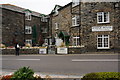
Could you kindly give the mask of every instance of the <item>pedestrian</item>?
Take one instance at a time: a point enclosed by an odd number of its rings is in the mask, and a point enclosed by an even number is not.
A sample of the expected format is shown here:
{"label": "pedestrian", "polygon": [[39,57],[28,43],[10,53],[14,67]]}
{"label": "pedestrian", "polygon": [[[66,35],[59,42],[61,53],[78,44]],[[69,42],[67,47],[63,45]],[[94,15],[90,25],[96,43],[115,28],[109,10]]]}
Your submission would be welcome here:
{"label": "pedestrian", "polygon": [[16,56],[19,56],[19,53],[20,47],[18,43],[16,43],[15,48],[16,52]]}

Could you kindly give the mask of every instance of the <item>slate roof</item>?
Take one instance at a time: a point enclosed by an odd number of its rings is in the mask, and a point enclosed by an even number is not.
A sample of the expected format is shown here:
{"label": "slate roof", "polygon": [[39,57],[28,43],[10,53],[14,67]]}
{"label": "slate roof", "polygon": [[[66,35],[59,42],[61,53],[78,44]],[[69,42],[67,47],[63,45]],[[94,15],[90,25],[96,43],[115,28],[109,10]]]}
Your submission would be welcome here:
{"label": "slate roof", "polygon": [[[11,4],[10,4],[0,4],[1,5],[3,6],[0,6],[0,7],[14,11],[22,13],[25,13],[25,9],[26,11],[27,9],[28,11],[29,9],[22,8]],[[32,12],[32,15],[39,17],[40,17],[41,13],[40,13],[33,11],[30,10]]]}
{"label": "slate roof", "polygon": [[59,11],[65,8],[70,5],[72,5],[72,2],[69,3],[64,6],[56,5],[55,6],[54,8],[49,15],[51,15],[55,13],[55,8],[58,6],[59,7],[58,11]]}
{"label": "slate roof", "polygon": [[72,5],[72,2],[71,2],[67,4],[59,9],[58,8],[59,11],[65,8],[70,5]]}

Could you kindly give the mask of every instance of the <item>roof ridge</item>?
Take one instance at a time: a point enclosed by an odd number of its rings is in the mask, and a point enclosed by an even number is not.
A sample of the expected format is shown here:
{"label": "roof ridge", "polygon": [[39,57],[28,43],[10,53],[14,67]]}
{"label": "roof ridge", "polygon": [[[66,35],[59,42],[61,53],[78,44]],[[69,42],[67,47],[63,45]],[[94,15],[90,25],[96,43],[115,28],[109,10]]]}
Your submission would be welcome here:
{"label": "roof ridge", "polygon": [[[0,4],[4,6],[3,8],[4,8],[15,11],[23,13],[23,11],[27,9],[28,8],[25,8],[11,4],[7,3],[9,4]],[[32,15],[37,15],[38,17],[41,13],[42,15],[42,13],[28,9],[29,10],[34,14]]]}

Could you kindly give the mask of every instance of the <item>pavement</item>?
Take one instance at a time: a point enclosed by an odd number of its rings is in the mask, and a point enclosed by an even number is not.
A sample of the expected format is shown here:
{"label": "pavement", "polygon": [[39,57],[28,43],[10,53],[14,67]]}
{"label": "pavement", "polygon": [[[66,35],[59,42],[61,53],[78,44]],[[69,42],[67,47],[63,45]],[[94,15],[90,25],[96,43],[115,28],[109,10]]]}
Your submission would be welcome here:
{"label": "pavement", "polygon": [[[105,52],[101,53],[96,53],[88,52],[90,53],[80,54],[20,54],[20,56],[36,56],[34,55],[41,56],[76,56],[79,55],[77,56],[82,55],[120,55],[120,53],[112,53],[114,52],[108,53],[103,53]],[[10,55],[11,54],[6,54],[4,55],[0,55],[3,56],[14,56],[14,54]]]}
{"label": "pavement", "polygon": [[[83,77],[78,75],[74,75],[62,74],[64,75],[60,74],[55,74],[47,73],[41,72],[43,73],[39,72],[36,72],[34,73],[38,75],[42,77],[40,78],[46,78],[46,76],[50,76],[52,78],[74,78],[74,79],[78,78],[82,78]],[[9,75],[13,74],[16,70],[11,70],[3,69],[2,71],[2,75]]]}

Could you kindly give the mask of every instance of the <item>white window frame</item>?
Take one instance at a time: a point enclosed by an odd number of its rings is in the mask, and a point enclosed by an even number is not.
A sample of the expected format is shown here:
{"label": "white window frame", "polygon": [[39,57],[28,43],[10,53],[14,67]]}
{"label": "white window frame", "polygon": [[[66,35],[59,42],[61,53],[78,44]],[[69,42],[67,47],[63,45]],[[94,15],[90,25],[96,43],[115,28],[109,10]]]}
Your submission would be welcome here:
{"label": "white window frame", "polygon": [[42,33],[47,33],[47,28],[42,28]]}
{"label": "white window frame", "polygon": [[55,33],[55,38],[58,38],[58,33]]}
{"label": "white window frame", "polygon": [[32,34],[32,27],[30,26],[25,26],[25,34]]}
{"label": "white window frame", "polygon": [[31,14],[28,10],[26,13],[25,11],[25,19],[27,20],[31,20]]}
{"label": "white window frame", "polygon": [[42,16],[41,19],[42,22],[47,22],[48,21],[47,18],[48,17]]}
{"label": "white window frame", "polygon": [[48,44],[48,39],[44,39],[44,43]]}
{"label": "white window frame", "polygon": [[[79,26],[80,24],[80,17],[77,15],[75,15],[72,19],[72,26],[74,27],[75,26]],[[79,22],[79,23],[78,24],[78,22]]]}
{"label": "white window frame", "polygon": [[[99,12],[97,14],[97,23],[100,23],[98,24],[103,23],[110,23],[110,13],[108,12]],[[105,18],[105,13],[106,13],[107,16]],[[102,21],[100,21],[100,16],[101,18]],[[106,18],[106,22],[105,20]]]}
{"label": "white window frame", "polygon": [[30,44],[32,47],[32,39],[26,39],[25,42],[26,44]]}
{"label": "white window frame", "polygon": [[76,36],[74,37],[73,38],[73,46],[79,46],[80,44],[80,37]]}
{"label": "white window frame", "polygon": [[59,26],[57,22],[55,24],[55,28],[56,30],[59,29]]}
{"label": "white window frame", "polygon": [[80,4],[80,0],[72,0],[72,7],[74,7]]}
{"label": "white window frame", "polygon": [[[109,40],[109,35],[97,35],[97,49],[110,49]],[[101,45],[103,46],[99,47],[100,42],[98,42],[99,37],[101,39],[102,39]],[[107,44],[105,41],[106,37],[108,39]],[[109,46],[105,47],[105,45],[106,44]]]}

